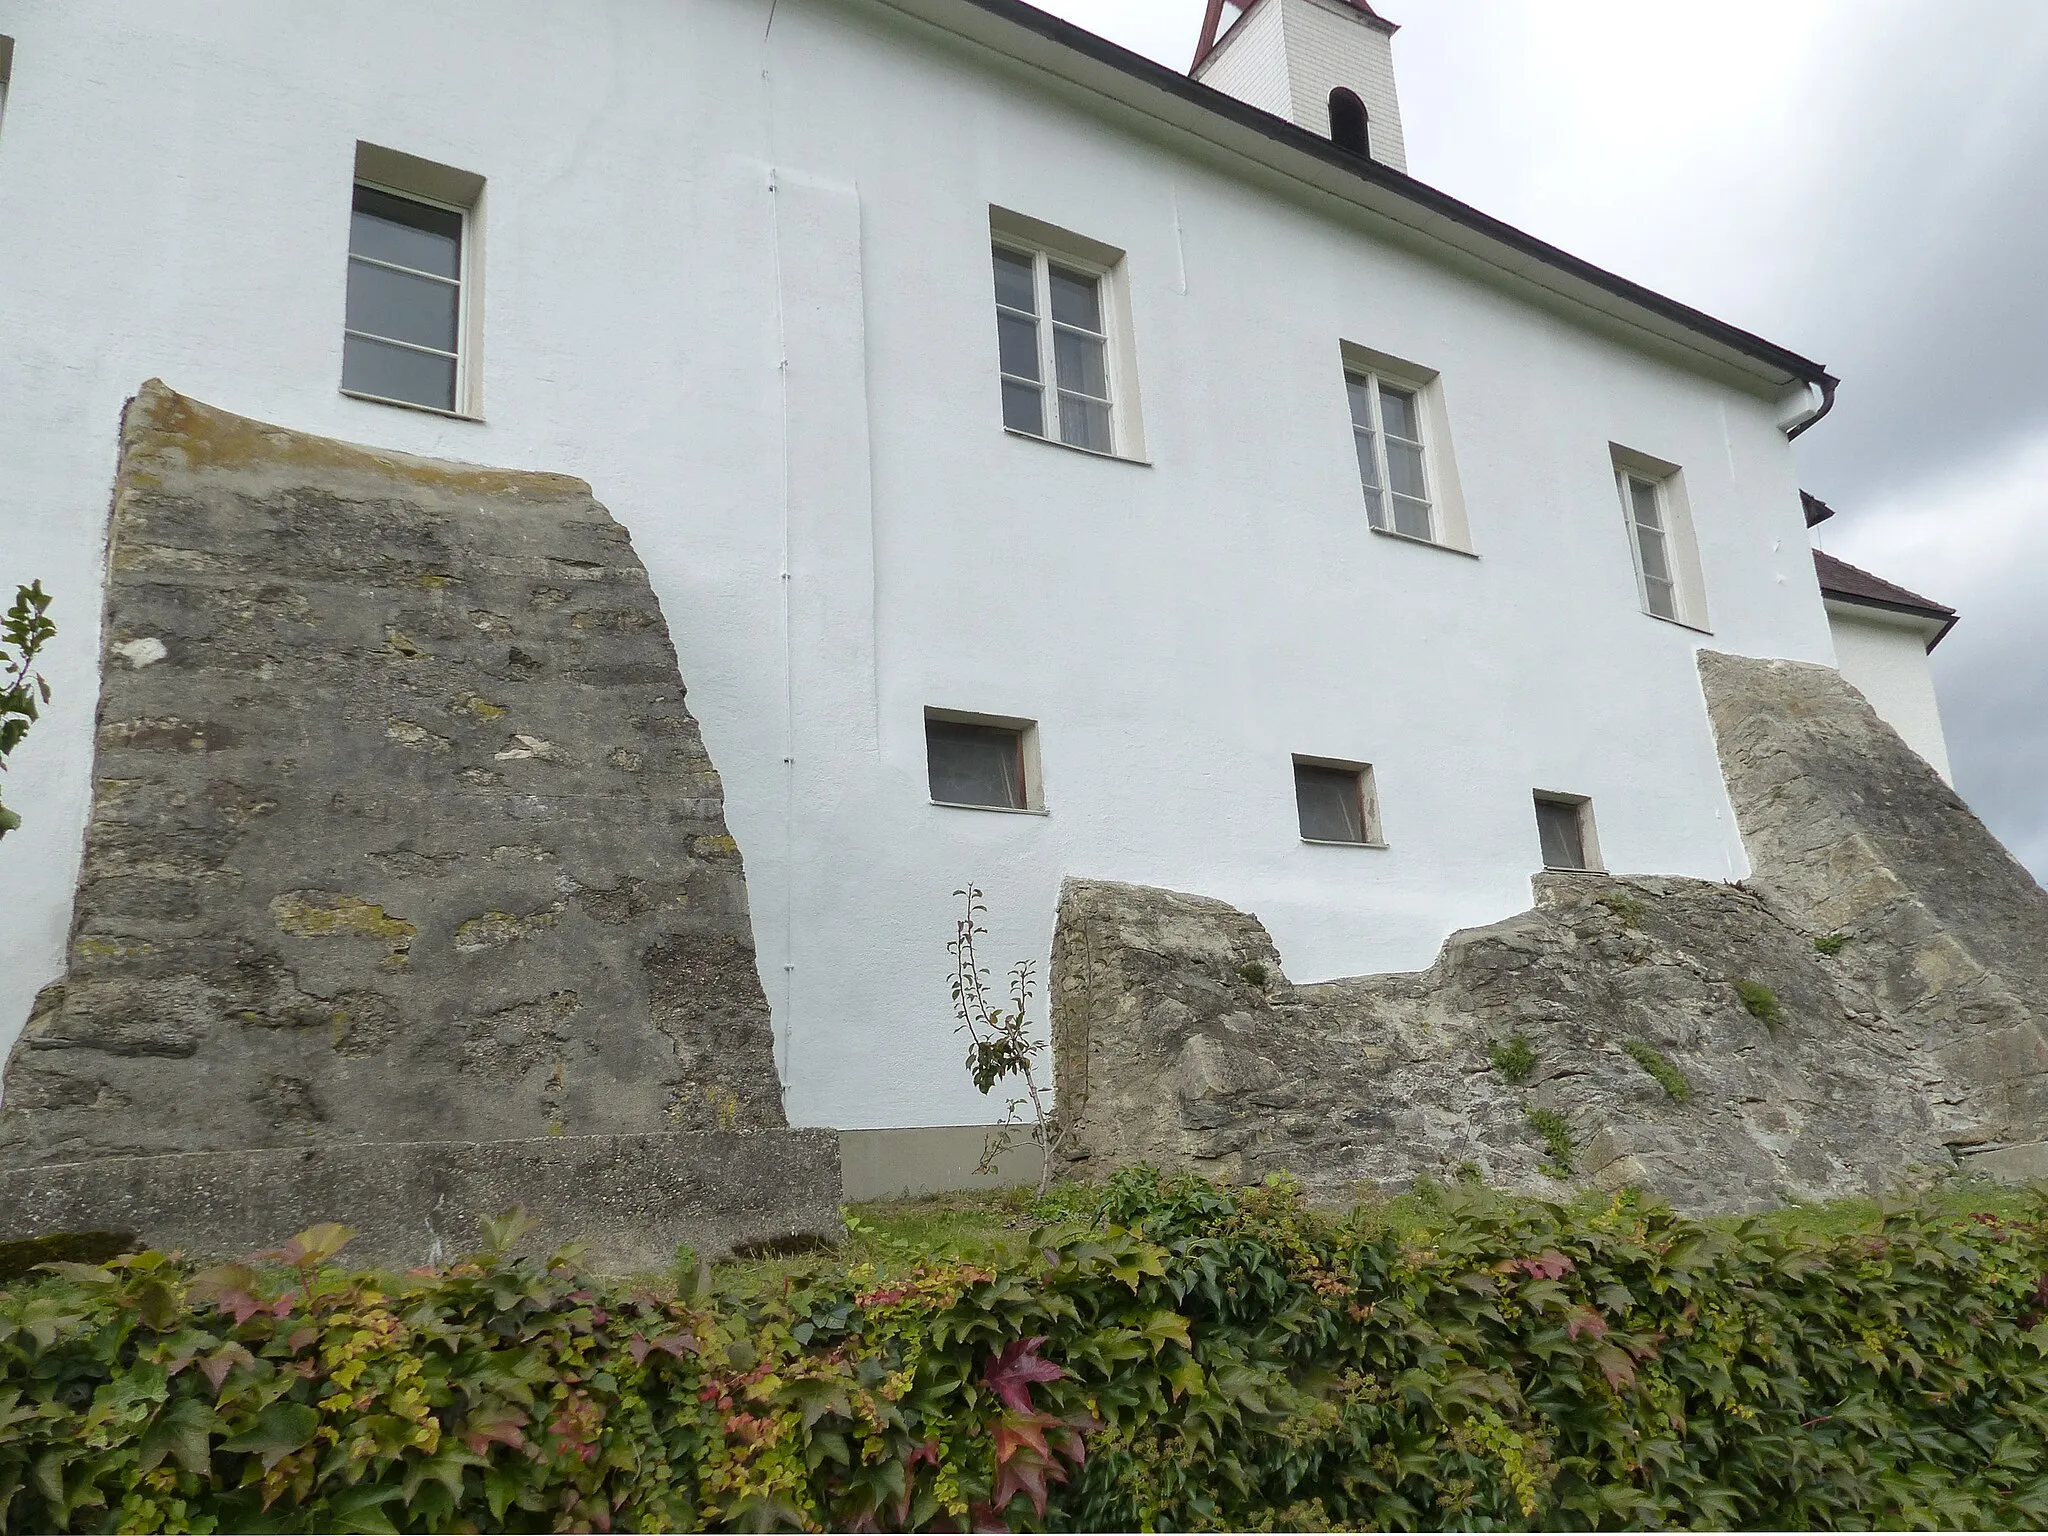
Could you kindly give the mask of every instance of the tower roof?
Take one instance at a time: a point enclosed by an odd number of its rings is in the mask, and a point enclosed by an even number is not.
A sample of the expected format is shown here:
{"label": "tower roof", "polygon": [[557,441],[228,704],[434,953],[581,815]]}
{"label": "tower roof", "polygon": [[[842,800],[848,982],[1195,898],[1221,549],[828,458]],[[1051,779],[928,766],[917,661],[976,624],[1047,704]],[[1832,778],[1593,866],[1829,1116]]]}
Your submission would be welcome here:
{"label": "tower roof", "polygon": [[[1225,4],[1233,6],[1241,13],[1248,11],[1261,0],[1208,0],[1195,55],[1190,67],[1191,72],[1199,68],[1229,29],[1221,25]],[[1337,4],[1354,11],[1363,21],[1390,36],[1398,29],[1397,25],[1380,16],[1366,0],[1332,0]]]}

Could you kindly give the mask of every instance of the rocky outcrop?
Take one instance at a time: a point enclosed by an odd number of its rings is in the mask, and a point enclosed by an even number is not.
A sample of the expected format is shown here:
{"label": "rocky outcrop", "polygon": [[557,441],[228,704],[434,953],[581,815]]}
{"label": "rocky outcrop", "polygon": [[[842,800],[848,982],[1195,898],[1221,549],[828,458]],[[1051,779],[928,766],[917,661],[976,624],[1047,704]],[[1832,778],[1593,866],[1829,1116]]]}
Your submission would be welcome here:
{"label": "rocky outcrop", "polygon": [[[587,1166],[608,1137],[756,1135],[763,1165],[786,1161],[801,1225],[835,1221],[836,1177],[813,1148],[792,1154],[773,1061],[768,1009],[754,966],[743,869],[658,606],[627,535],[580,481],[377,453],[228,416],[150,383],[128,409],[114,503],[94,795],[65,980],[43,995],[9,1062],[0,1114],[0,1166],[52,1169],[112,1158],[576,1139]],[[66,1177],[0,1174],[0,1229]]]}
{"label": "rocky outcrop", "polygon": [[1293,986],[1258,920],[1214,900],[1104,882],[1070,881],[1061,896],[1052,978],[1057,1079],[1069,1154],[1091,1172],[1141,1160],[1241,1180],[1284,1168],[1333,1199],[1364,1182],[1400,1186],[1425,1173],[1559,1193],[1576,1185],[1648,1187],[1687,1211],[1752,1209],[1784,1198],[1865,1193],[1959,1167],[2010,1176],[2043,1175],[2042,943],[2048,900],[1918,757],[1830,669],[1705,656],[1705,684],[1757,878],[1745,884],[1595,875],[1539,875],[1534,908],[1502,923],[1453,935],[1429,971]]}

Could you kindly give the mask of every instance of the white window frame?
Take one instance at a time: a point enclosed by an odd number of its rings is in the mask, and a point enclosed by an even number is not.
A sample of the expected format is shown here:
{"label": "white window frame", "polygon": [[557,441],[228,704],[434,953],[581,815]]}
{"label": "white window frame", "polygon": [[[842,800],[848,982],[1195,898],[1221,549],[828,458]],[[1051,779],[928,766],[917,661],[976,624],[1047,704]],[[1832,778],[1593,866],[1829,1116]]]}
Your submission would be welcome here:
{"label": "white window frame", "polygon": [[[483,239],[482,207],[486,184],[481,176],[361,141],[357,142],[349,205],[358,186],[460,216],[461,224],[457,285],[456,368],[453,408],[444,408],[343,387],[338,391],[349,399],[469,421],[482,421]],[[386,337],[369,338],[439,357],[447,353]],[[349,331],[344,312],[343,336],[371,334]],[[345,264],[364,259],[344,251]],[[415,274],[446,281],[435,274]]]}
{"label": "white window frame", "polygon": [[[1031,381],[1003,372],[998,351],[998,418],[1007,434],[1024,440],[1046,443],[1099,458],[1145,464],[1145,444],[1132,333],[1128,279],[1123,251],[1007,209],[989,207],[989,246],[1032,260],[1036,335],[1041,380]],[[1059,434],[1057,362],[1053,337],[1058,326],[1051,313],[1050,270],[1053,264],[1092,277],[1097,283],[1098,312],[1101,316],[1111,447],[1106,451],[1066,442]],[[1001,416],[1000,388],[1006,381],[1040,388],[1045,432],[1036,434],[1010,426]],[[993,303],[996,312],[1021,316],[1021,312]]]}
{"label": "white window frame", "polygon": [[[1368,525],[1372,532],[1394,539],[1476,557],[1451,441],[1449,416],[1440,375],[1436,371],[1345,341],[1339,347],[1345,383],[1344,415],[1351,430],[1349,475],[1361,501],[1366,498],[1357,463],[1358,426],[1350,412],[1350,382],[1356,380],[1367,383],[1376,468],[1388,510],[1386,527],[1372,519],[1368,501]],[[1420,447],[1430,520],[1430,535],[1426,538],[1401,531],[1392,525],[1392,492],[1380,391],[1386,385],[1412,397],[1419,439],[1404,439]]]}
{"label": "white window frame", "polygon": [[[1701,633],[1711,633],[1704,583],[1689,501],[1680,467],[1616,445],[1610,445],[1613,483],[1626,531],[1640,609],[1646,616]],[[1633,483],[1645,485],[1653,494],[1671,585],[1672,613],[1659,613],[1653,605],[1651,583],[1643,558],[1642,532],[1631,487]]]}
{"label": "white window frame", "polygon": [[343,337],[354,337],[454,361],[455,369],[451,406],[445,408],[344,387],[341,392],[351,398],[457,416],[469,414],[461,408],[469,398],[469,349],[466,344],[469,332],[469,279],[472,221],[470,208],[358,176],[351,185],[351,207],[355,188],[363,188],[426,207],[455,214],[459,220],[458,276],[452,279],[349,252],[347,259],[352,268],[357,262],[432,281],[452,284],[457,289],[456,350],[451,353],[395,338],[354,330],[344,322]]}
{"label": "white window frame", "polygon": [[[1376,511],[1368,500],[1368,521],[1376,531],[1431,544],[1443,543],[1438,536],[1439,522],[1435,478],[1431,465],[1422,391],[1374,369],[1346,368],[1346,381],[1365,384],[1371,424],[1362,428],[1353,417],[1354,442],[1362,431],[1370,432],[1384,511]],[[1416,426],[1422,437],[1400,439],[1401,443],[1414,447],[1421,462],[1425,494],[1421,500],[1429,531],[1425,534],[1408,533],[1395,525],[1394,501],[1414,502],[1418,499],[1398,493],[1392,487],[1387,443],[1389,435],[1384,421],[1382,391],[1389,388],[1406,396],[1412,403]],[[1361,496],[1366,489],[1361,481]]]}

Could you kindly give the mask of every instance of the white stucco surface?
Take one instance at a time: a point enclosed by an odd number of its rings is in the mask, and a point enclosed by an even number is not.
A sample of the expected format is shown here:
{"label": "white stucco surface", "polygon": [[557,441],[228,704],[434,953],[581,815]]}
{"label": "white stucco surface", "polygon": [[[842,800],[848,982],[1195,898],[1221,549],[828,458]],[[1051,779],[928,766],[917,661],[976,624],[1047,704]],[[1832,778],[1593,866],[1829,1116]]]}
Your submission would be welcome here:
{"label": "white stucco surface", "polygon": [[[742,851],[792,1120],[855,1127],[974,1123],[990,1113],[962,1069],[944,981],[956,886],[988,891],[991,961],[1047,955],[1059,879],[1070,873],[1204,892],[1260,914],[1297,979],[1426,965],[1448,932],[1524,908],[1538,857],[1532,788],[1589,794],[1609,867],[1730,879],[1745,873],[1694,672],[1694,646],[1831,662],[1788,449],[1770,401],[1498,288],[1335,206],[1087,106],[1086,98],[843,0],[754,0],[375,0],[318,8],[239,0],[0,0],[0,31],[18,40],[0,160],[0,582],[39,576],[56,595],[55,706],[19,755],[6,792],[28,821],[0,847],[0,1047],[18,1032],[35,989],[58,976],[88,801],[100,572],[119,409],[145,377],[248,416],[405,451],[582,475],[631,532],[664,607]],[[481,423],[352,401],[338,393],[351,165],[359,138],[486,178]],[[1005,434],[1000,424],[988,237],[993,204],[1124,251],[1149,463],[1115,461]],[[1476,559],[1368,531],[1338,358],[1344,340],[1438,372]],[[1611,443],[1683,466],[1716,632],[1706,637],[1642,614],[1611,472]],[[922,718],[928,705],[1038,721],[1046,815],[995,815],[928,804]],[[1306,846],[1297,836],[1291,753],[1373,763],[1388,848]]]}
{"label": "white stucco surface", "polygon": [[1858,688],[1879,715],[1947,781],[1953,782],[1933,678],[1926,647],[1935,626],[1923,619],[1831,600],[1826,605],[1842,677]]}

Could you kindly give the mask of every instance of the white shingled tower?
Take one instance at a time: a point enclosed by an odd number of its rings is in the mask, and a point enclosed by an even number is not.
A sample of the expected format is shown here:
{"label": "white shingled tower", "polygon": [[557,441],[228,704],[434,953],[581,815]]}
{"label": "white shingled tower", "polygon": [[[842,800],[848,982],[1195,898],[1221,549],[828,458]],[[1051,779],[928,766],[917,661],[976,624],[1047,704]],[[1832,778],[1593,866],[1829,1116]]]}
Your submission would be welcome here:
{"label": "white shingled tower", "polygon": [[[1405,173],[1406,159],[1391,50],[1395,25],[1380,17],[1366,0],[1209,0],[1191,74],[1194,79]],[[1226,30],[1222,26],[1227,5],[1237,13]]]}

